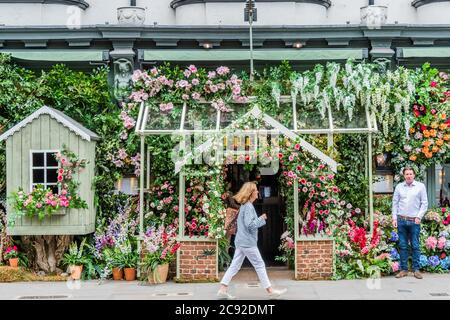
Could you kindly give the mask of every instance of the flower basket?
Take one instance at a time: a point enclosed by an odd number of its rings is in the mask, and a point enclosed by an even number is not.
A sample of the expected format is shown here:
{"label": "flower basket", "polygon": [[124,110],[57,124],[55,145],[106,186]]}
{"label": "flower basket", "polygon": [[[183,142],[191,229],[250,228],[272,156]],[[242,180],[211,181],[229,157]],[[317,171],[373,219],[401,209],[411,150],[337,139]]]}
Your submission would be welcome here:
{"label": "flower basket", "polygon": [[151,284],[156,284],[165,283],[167,280],[169,266],[168,262],[167,264],[159,265],[158,265],[154,271],[149,271],[148,274],[148,282]]}
{"label": "flower basket", "polygon": [[134,268],[124,268],[124,273],[126,282],[127,281],[134,281],[136,278],[136,269]]}
{"label": "flower basket", "polygon": [[123,269],[119,268],[113,268],[112,271],[113,276],[113,280],[122,280],[123,278]]}
{"label": "flower basket", "polygon": [[81,278],[82,271],[83,269],[83,265],[70,265],[69,267],[70,277],[74,280],[80,280]]}
{"label": "flower basket", "polygon": [[17,268],[18,268],[19,260],[19,258],[11,258],[10,257],[9,262],[10,267]]}

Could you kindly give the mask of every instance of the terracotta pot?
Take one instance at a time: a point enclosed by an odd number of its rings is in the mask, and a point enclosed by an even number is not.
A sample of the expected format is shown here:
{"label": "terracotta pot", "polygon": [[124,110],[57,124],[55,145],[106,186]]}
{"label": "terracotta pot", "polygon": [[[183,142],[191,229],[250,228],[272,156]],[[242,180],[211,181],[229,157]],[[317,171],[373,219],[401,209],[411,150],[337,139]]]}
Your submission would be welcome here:
{"label": "terracotta pot", "polygon": [[113,279],[116,280],[122,280],[123,278],[123,270],[119,268],[114,268],[112,269]]}
{"label": "terracotta pot", "polygon": [[156,269],[154,271],[150,271],[148,274],[148,282],[152,284],[163,283],[165,283],[167,279],[168,274],[169,264],[165,264],[163,265],[158,265]]}
{"label": "terracotta pot", "polygon": [[124,268],[124,273],[126,282],[127,281],[134,281],[136,278],[136,269],[134,268]]}
{"label": "terracotta pot", "polygon": [[82,271],[83,269],[83,265],[75,266],[77,265],[71,265],[69,268],[70,273],[71,275],[70,277],[74,280],[80,280],[81,278]]}
{"label": "terracotta pot", "polygon": [[19,259],[20,258],[11,258],[10,257],[9,262],[10,267],[16,268],[18,267]]}

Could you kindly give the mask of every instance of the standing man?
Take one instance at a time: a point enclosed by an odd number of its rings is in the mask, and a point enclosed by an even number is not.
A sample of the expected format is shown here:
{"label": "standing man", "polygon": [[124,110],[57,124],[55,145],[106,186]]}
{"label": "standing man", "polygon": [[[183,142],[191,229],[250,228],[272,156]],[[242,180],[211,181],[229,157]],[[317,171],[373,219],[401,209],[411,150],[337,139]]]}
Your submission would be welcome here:
{"label": "standing man", "polygon": [[428,208],[428,203],[426,189],[424,184],[414,180],[415,176],[415,172],[413,168],[409,167],[405,167],[403,171],[404,181],[396,186],[393,198],[393,226],[398,229],[400,252],[400,264],[401,270],[396,276],[396,278],[401,278],[408,275],[409,242],[411,243],[412,253],[412,265],[415,278],[420,279],[424,278],[419,271],[420,247],[420,226],[421,220]]}

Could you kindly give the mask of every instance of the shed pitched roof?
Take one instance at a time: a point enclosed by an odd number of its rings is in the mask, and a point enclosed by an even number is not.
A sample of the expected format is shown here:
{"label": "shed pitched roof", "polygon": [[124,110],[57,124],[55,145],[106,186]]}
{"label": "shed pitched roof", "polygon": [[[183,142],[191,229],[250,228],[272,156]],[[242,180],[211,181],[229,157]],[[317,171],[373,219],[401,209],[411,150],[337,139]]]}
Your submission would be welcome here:
{"label": "shed pitched roof", "polygon": [[83,139],[89,141],[100,140],[100,137],[96,134],[62,112],[53,108],[46,106],[42,107],[23,120],[5,132],[0,136],[0,141],[5,140],[34,120],[44,114],[48,115]]}

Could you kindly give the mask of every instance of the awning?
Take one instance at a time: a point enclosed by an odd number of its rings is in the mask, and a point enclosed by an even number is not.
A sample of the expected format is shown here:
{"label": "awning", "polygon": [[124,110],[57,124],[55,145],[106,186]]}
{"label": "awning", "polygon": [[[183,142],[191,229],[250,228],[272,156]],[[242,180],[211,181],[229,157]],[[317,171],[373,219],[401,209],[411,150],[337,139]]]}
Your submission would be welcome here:
{"label": "awning", "polygon": [[450,47],[424,47],[416,48],[397,48],[397,57],[400,58],[446,58],[450,57]]}
{"label": "awning", "polygon": [[44,50],[28,49],[30,50],[0,50],[0,53],[4,53],[11,54],[13,58],[24,60],[37,61],[54,61],[58,62],[85,61],[104,61],[109,60],[109,52],[106,50],[82,50],[78,49],[68,50],[67,49],[61,50],[52,49]]}
{"label": "awning", "polygon": [[[146,61],[243,61],[250,60],[250,51],[239,49],[192,49],[188,50],[170,49],[158,49],[154,50],[139,50],[139,59]],[[253,51],[253,60],[278,61],[287,60],[291,61],[302,60],[335,60],[362,59],[368,57],[367,49],[357,48],[351,49],[258,49]]]}

